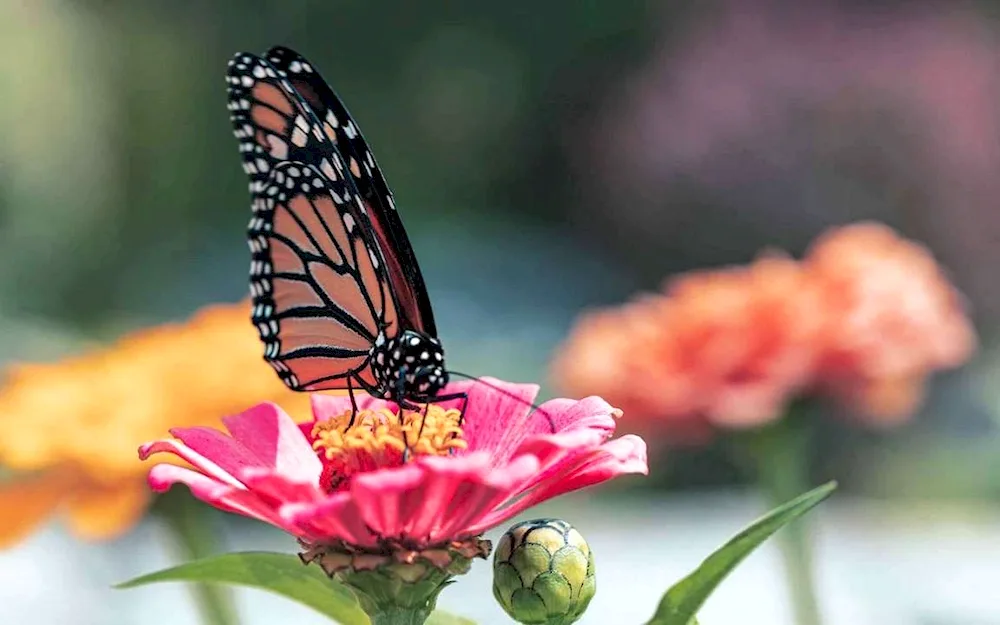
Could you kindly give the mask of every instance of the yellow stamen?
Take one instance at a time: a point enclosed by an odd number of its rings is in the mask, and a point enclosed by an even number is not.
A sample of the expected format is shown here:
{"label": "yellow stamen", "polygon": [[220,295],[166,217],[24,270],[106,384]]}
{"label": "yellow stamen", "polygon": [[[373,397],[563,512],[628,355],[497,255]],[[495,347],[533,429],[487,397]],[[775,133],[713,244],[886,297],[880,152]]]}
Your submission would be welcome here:
{"label": "yellow stamen", "polygon": [[397,414],[386,408],[359,410],[352,421],[352,411],[348,410],[340,415],[315,424],[312,429],[313,447],[328,462],[327,473],[330,488],[336,488],[344,479],[357,472],[401,464],[408,457],[420,455],[446,455],[453,451],[467,448],[459,422],[462,414],[458,411],[431,404],[419,411],[402,410]]}

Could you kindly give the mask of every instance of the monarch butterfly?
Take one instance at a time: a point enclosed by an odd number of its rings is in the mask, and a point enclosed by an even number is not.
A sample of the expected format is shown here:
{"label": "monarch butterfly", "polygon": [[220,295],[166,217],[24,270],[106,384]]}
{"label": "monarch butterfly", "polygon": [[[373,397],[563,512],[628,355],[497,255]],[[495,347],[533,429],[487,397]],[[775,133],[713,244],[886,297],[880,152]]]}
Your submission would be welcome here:
{"label": "monarch butterfly", "polygon": [[264,356],[289,388],[301,391],[347,389],[353,401],[356,387],[410,409],[428,401],[464,398],[465,394],[442,395],[449,378],[422,274],[384,178],[358,126],[333,91],[307,60],[288,48],[274,47],[262,57],[240,52],[227,64],[228,107],[249,183],[253,219],[249,222],[251,318],[264,345]]}

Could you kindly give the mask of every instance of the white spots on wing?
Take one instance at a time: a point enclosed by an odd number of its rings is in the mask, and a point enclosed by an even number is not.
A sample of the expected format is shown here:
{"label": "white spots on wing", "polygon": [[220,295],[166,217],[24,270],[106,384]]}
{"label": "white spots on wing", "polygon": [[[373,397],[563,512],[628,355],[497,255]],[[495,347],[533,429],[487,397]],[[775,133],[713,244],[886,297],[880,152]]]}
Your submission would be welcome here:
{"label": "white spots on wing", "polygon": [[326,121],[331,127],[336,128],[338,127],[339,123],[338,119],[331,110],[328,110],[326,117]]}
{"label": "white spots on wing", "polygon": [[288,146],[286,142],[277,136],[268,134],[266,140],[269,146],[269,154],[274,158],[281,160],[287,159],[288,153]]}
{"label": "white spots on wing", "polygon": [[377,256],[374,250],[369,249],[369,254],[372,264],[373,268],[379,269],[379,261]]}
{"label": "white spots on wing", "polygon": [[258,170],[263,173],[267,172],[269,169],[269,163],[264,159],[259,157],[255,159],[255,163]]}
{"label": "white spots on wing", "polygon": [[273,311],[273,306],[266,304],[259,303],[254,306],[252,314],[257,318],[268,317],[272,315]]}
{"label": "white spots on wing", "polygon": [[332,181],[338,180],[338,176],[334,171],[328,159],[324,158],[321,162],[320,169],[325,176]]}
{"label": "white spots on wing", "polygon": [[346,213],[343,217],[343,221],[346,228],[349,233],[352,233],[356,225],[355,221],[353,217],[350,213]]}
{"label": "white spots on wing", "polygon": [[319,189],[323,187],[324,185],[322,179],[318,178],[314,178],[312,183],[315,188]]}
{"label": "white spots on wing", "polygon": [[294,122],[296,127],[300,128],[304,131],[309,131],[309,125],[305,117],[301,115],[297,115]]}
{"label": "white spots on wing", "polygon": [[302,65],[297,59],[289,64],[289,70],[295,73],[299,73],[302,69]]}
{"label": "white spots on wing", "polygon": [[254,81],[252,77],[248,75],[244,75],[239,78],[240,84],[244,87],[249,88],[254,85]]}
{"label": "white spots on wing", "polygon": [[297,177],[301,175],[301,172],[299,168],[295,166],[288,166],[285,170],[289,176],[293,177]]}
{"label": "white spots on wing", "polygon": [[305,62],[304,61],[301,65],[303,71],[306,72],[311,72],[313,71],[311,65]]}
{"label": "white spots on wing", "polygon": [[395,204],[394,199],[391,194],[386,197],[390,209],[395,210],[396,208]]}
{"label": "white spots on wing", "polygon": [[422,351],[419,357],[421,361],[425,361],[429,360],[430,354],[429,356],[429,352],[425,351]]}
{"label": "white spots on wing", "polygon": [[293,132],[291,138],[292,143],[298,147],[303,147],[307,144],[308,140],[308,135],[304,132],[298,127],[296,127]]}
{"label": "white spots on wing", "polygon": [[256,78],[261,79],[266,76],[265,68],[261,65],[257,65],[253,68],[252,73]]}
{"label": "white spots on wing", "polygon": [[421,340],[417,337],[412,337],[409,339],[409,343],[411,346],[415,346],[419,345],[420,341]]}
{"label": "white spots on wing", "polygon": [[439,352],[435,352],[434,355],[434,359],[439,362],[443,361],[443,356],[444,355]]}
{"label": "white spots on wing", "polygon": [[357,161],[351,156],[349,164],[349,168],[352,174],[356,178],[360,178],[360,169]]}
{"label": "white spots on wing", "polygon": [[344,128],[345,135],[350,139],[353,139],[358,135],[356,127],[352,121],[348,121]]}

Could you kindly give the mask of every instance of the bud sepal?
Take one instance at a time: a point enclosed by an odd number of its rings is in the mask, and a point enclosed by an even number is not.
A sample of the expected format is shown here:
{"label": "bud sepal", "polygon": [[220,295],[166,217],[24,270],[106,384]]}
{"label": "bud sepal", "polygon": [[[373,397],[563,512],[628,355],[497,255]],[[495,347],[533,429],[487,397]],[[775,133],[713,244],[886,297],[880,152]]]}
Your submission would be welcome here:
{"label": "bud sepal", "polygon": [[315,563],[330,577],[344,584],[354,591],[362,608],[369,616],[373,625],[422,625],[434,610],[438,594],[452,582],[452,577],[469,572],[473,558],[488,558],[492,546],[490,541],[474,537],[468,539],[422,549],[408,548],[401,544],[386,543],[378,552],[361,550],[346,543],[312,545],[302,542],[305,549],[299,556],[305,564]]}

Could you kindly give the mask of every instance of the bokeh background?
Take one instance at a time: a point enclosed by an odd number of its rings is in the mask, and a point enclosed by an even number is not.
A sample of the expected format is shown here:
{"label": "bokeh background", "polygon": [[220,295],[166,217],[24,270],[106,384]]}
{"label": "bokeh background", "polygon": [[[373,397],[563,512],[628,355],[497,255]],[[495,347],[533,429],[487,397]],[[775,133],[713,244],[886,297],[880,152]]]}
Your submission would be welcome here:
{"label": "bokeh background", "polygon": [[[1000,601],[991,598],[1000,579],[1000,442],[995,384],[1000,291],[1000,4],[987,1],[808,1],[407,3],[402,1],[194,2],[0,0],[0,362],[49,361],[104,343],[137,328],[185,318],[207,303],[239,301],[246,293],[248,196],[225,106],[224,65],[233,52],[286,44],[308,56],[344,99],[364,131],[392,187],[424,272],[453,369],[521,381],[544,381],[551,355],[582,308],[622,301],[680,271],[749,261],[761,248],[778,247],[797,255],[828,226],[863,219],[877,219],[928,245],[967,297],[983,344],[971,366],[936,378],[929,401],[909,424],[891,432],[870,432],[835,421],[826,424],[813,461],[816,481],[837,478],[842,491],[817,514],[820,597],[832,623],[1000,624]],[[662,590],[763,509],[723,449],[677,449],[651,459],[652,474],[544,506],[579,526],[597,551],[600,590],[584,623],[640,622],[650,615]],[[78,542],[57,521],[0,554],[0,623],[111,625],[141,622],[196,623],[182,586],[113,592],[108,585],[174,561],[154,519],[116,541]],[[702,623],[789,623],[777,556],[767,548],[751,558],[704,608]],[[482,563],[468,581],[479,593],[444,592],[442,607],[488,622],[506,622],[488,594],[488,565]],[[321,621],[277,598],[240,592],[240,608],[248,623]],[[294,550],[291,540],[264,527],[218,515],[231,547]]]}

